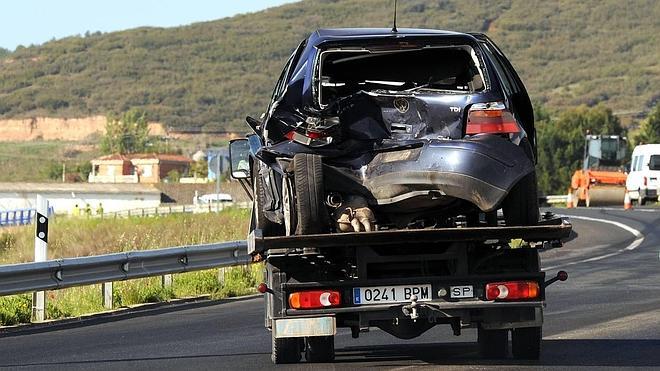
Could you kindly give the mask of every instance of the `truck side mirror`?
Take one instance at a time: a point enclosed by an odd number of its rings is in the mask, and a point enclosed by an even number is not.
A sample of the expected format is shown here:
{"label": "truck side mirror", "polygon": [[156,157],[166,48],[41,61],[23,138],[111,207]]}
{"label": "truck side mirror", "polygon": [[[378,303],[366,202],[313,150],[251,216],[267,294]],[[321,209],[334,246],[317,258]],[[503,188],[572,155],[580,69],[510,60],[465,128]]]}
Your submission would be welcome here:
{"label": "truck side mirror", "polygon": [[250,178],[251,171],[250,166],[250,157],[249,159],[250,150],[247,139],[237,139],[230,141],[229,147],[230,169],[231,177],[235,179],[245,179]]}

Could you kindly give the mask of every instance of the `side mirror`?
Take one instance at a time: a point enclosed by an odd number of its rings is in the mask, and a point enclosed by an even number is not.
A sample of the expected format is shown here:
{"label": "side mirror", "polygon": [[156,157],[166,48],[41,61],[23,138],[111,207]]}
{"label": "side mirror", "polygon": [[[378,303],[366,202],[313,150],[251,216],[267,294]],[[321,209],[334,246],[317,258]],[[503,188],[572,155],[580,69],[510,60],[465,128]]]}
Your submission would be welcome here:
{"label": "side mirror", "polygon": [[229,145],[230,167],[231,177],[235,179],[245,179],[250,178],[251,171],[250,166],[250,157],[249,159],[250,149],[247,139],[237,139],[230,141]]}

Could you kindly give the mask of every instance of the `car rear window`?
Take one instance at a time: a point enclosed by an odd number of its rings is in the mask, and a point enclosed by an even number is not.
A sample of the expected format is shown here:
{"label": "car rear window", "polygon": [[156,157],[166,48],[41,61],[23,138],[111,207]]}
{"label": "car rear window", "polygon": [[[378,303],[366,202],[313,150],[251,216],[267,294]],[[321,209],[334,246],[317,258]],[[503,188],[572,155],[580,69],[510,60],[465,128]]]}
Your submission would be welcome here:
{"label": "car rear window", "polygon": [[660,155],[651,155],[650,157],[649,166],[649,170],[660,170]]}
{"label": "car rear window", "polygon": [[361,90],[370,91],[378,90],[399,92],[420,90],[457,93],[468,93],[482,91],[485,87],[483,75],[479,62],[472,48],[467,46],[431,47],[410,50],[402,49],[370,51],[366,50],[328,50],[321,53],[318,75],[319,85],[319,101],[322,106],[339,98],[353,94]]}

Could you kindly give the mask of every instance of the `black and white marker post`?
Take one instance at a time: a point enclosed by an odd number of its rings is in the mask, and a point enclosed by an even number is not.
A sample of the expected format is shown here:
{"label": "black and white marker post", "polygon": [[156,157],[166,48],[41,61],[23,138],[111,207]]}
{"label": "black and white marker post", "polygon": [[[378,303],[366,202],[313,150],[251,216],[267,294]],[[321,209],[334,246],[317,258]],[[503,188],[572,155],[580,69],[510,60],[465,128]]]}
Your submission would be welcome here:
{"label": "black and white marker post", "polygon": [[[35,223],[36,226],[35,241],[34,262],[39,262],[46,261],[47,259],[48,224],[48,200],[40,195],[37,195]],[[32,311],[32,322],[40,322],[45,320],[45,291],[33,292]]]}

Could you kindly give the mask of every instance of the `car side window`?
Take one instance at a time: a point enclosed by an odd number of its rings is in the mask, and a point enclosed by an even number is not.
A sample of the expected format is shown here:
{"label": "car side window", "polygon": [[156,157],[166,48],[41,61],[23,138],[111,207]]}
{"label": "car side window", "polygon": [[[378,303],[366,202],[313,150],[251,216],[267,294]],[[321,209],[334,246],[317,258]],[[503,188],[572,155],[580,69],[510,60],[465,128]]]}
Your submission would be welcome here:
{"label": "car side window", "polygon": [[486,53],[491,61],[499,77],[505,91],[509,95],[514,93],[512,82],[509,75],[505,71],[504,67],[491,49],[489,45],[483,42],[484,49]]}

